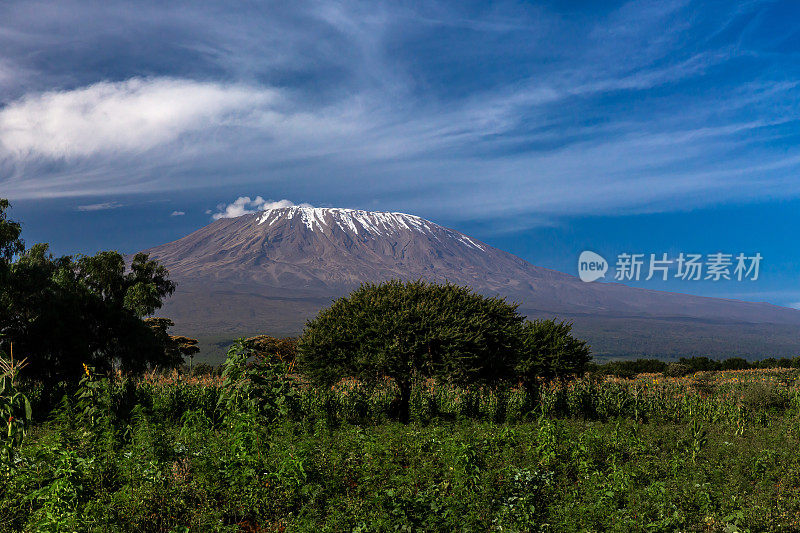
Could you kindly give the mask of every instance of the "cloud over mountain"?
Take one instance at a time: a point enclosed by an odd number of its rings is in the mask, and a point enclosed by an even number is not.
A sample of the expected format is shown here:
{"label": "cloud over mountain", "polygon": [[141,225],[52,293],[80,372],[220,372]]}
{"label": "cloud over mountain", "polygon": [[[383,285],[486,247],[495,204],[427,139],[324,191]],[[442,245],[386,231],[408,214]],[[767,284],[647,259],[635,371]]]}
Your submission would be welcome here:
{"label": "cloud over mountain", "polygon": [[[212,220],[218,220],[224,218],[233,218],[252,213],[274,209],[292,207],[297,204],[285,199],[276,201],[266,200],[260,196],[256,196],[253,200],[248,196],[238,197],[238,198],[229,204],[218,204],[217,207],[218,212],[212,214]],[[303,202],[299,207],[311,207],[311,205]]]}

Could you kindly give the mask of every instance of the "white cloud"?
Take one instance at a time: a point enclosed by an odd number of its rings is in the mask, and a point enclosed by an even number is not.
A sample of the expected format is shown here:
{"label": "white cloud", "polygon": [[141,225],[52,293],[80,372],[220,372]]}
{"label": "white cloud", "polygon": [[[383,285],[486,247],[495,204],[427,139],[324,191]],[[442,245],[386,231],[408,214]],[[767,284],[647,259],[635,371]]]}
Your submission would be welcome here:
{"label": "white cloud", "polygon": [[[212,215],[212,220],[218,220],[224,218],[233,218],[262,211],[290,207],[298,205],[286,199],[276,201],[270,200],[265,200],[262,196],[258,196],[253,199],[247,196],[239,197],[233,202],[229,204],[222,203],[217,205],[218,212]],[[299,207],[312,207],[309,203],[301,203]]]}
{"label": "white cloud", "polygon": [[174,141],[185,134],[229,123],[278,96],[271,89],[166,78],[150,79],[133,78],[123,82],[102,82],[72,90],[47,92],[25,96],[0,110],[0,145],[17,157],[40,156],[51,158],[75,158],[118,152],[138,152]]}
{"label": "white cloud", "polygon": [[170,216],[184,216],[186,212],[182,211],[178,211],[176,210],[172,212]]}
{"label": "white cloud", "polygon": [[85,205],[81,205],[77,207],[77,211],[93,211],[108,210],[123,207],[123,204],[113,201],[111,202],[106,202],[94,204]]}
{"label": "white cloud", "polygon": [[234,202],[227,205],[218,203],[217,208],[223,210],[213,214],[211,219],[216,220],[224,218],[233,218],[258,211],[265,201],[261,196],[257,196],[254,200],[247,196],[237,198]]}

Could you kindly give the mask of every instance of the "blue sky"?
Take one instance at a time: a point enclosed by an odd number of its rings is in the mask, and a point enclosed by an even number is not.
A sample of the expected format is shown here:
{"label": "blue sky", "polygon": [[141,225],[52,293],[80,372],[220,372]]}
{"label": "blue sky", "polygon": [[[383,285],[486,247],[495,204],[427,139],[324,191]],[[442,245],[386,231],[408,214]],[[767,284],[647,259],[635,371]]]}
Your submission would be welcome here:
{"label": "blue sky", "polygon": [[659,2],[260,2],[232,8],[229,2],[5,2],[0,5],[0,196],[10,197],[28,242],[47,241],[61,254],[112,248],[129,251],[173,240],[210,221],[212,213],[242,196],[334,206],[414,213],[468,233],[538,264],[575,274],[579,251],[590,248],[609,258],[622,251],[763,253],[761,279],[752,283],[642,282],[640,286],[793,305],[800,301],[800,254],[797,250],[800,207],[798,103],[800,99],[800,5],[790,1]]}

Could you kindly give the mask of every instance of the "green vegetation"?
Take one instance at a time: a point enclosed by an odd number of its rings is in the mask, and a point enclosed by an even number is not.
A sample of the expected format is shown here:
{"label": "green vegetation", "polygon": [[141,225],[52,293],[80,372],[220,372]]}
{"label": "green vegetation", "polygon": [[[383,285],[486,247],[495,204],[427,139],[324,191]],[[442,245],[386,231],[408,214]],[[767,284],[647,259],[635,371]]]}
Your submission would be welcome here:
{"label": "green vegetation", "polygon": [[25,394],[19,389],[17,381],[19,373],[26,364],[26,360],[16,361],[11,358],[7,360],[4,353],[0,352],[0,420],[4,421],[6,426],[0,437],[0,474],[7,476],[11,475],[16,464],[16,451],[22,443],[32,420],[32,410],[30,402]]}
{"label": "green vegetation", "polygon": [[[14,470],[0,485],[0,523],[4,531],[671,531],[781,531],[797,529],[800,522],[800,463],[794,451],[800,442],[800,374],[797,370],[706,373],[672,380],[655,374],[633,380],[575,380],[541,386],[534,399],[522,388],[457,387],[424,382],[412,389],[410,425],[396,423],[390,406],[397,392],[393,382],[373,386],[349,379],[322,390],[299,381],[280,367],[254,372],[252,350],[240,343],[231,352],[222,378],[150,375],[140,379],[106,378],[87,369],[80,386],[51,415],[38,422],[15,451]],[[35,414],[39,408],[39,389],[29,391]]]}
{"label": "green vegetation", "polygon": [[536,387],[542,379],[546,381],[554,379],[582,376],[591,359],[590,350],[587,343],[571,336],[572,324],[540,319],[524,323],[521,334],[522,344],[514,372],[523,385],[530,391]]}
{"label": "green vegetation", "polygon": [[706,357],[681,357],[677,361],[667,362],[657,359],[644,359],[613,361],[602,364],[587,364],[586,369],[598,376],[613,376],[631,378],[643,373],[664,373],[670,377],[679,377],[703,371],[715,371],[761,369],[782,368],[800,368],[800,357],[790,358],[767,358],[757,361],[750,361],[737,357],[717,360]]}

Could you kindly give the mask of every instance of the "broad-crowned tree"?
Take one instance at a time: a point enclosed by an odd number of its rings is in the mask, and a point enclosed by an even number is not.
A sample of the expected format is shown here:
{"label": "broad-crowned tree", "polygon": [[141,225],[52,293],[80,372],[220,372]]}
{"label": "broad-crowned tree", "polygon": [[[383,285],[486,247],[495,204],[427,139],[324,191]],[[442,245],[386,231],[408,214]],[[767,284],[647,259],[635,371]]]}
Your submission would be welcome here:
{"label": "broad-crowned tree", "polygon": [[245,340],[252,348],[257,359],[270,360],[276,360],[290,364],[294,363],[297,356],[297,338],[293,337],[280,338],[267,335],[258,335]]}
{"label": "broad-crowned tree", "polygon": [[195,339],[180,335],[169,335],[168,329],[174,326],[174,322],[170,318],[156,317],[145,318],[144,322],[153,332],[163,354],[163,360],[159,366],[163,368],[170,368],[180,366],[184,361],[184,357],[190,358],[190,369],[193,356],[201,350],[197,345],[198,341]]}
{"label": "broad-crowned tree", "polygon": [[514,378],[514,369],[523,319],[517,311],[517,307],[500,298],[490,298],[474,293],[471,289],[450,284],[438,284],[421,281],[406,282],[395,280],[379,284],[365,284],[345,298],[340,298],[307,324],[298,345],[301,370],[318,383],[331,384],[349,375],[373,382],[388,377],[394,380],[400,390],[399,415],[402,422],[408,422],[411,388],[415,379],[431,377],[459,384],[482,383],[490,384]]}

